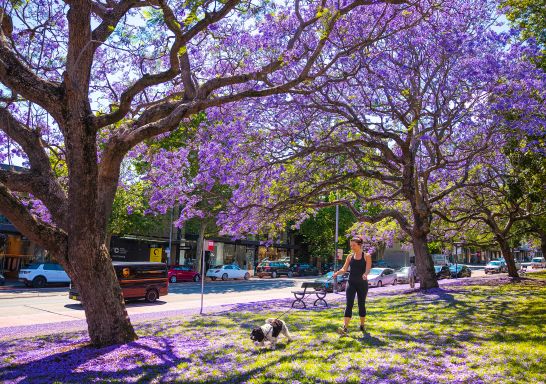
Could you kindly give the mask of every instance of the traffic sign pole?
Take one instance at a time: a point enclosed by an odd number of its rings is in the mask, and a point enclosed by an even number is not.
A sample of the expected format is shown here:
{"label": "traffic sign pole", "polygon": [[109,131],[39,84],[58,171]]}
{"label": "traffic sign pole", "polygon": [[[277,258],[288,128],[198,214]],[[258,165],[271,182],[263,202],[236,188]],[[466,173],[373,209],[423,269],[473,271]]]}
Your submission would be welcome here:
{"label": "traffic sign pole", "polygon": [[[201,301],[200,314],[203,314],[203,309],[204,303],[203,305],[204,297],[204,284],[206,271],[205,268],[205,252],[206,250],[213,251],[214,249],[214,242],[205,240],[204,239],[202,247],[201,264]],[[204,247],[206,243],[207,247]]]}
{"label": "traffic sign pole", "polygon": [[204,292],[205,272],[205,240],[202,246],[201,265],[201,301],[200,314],[204,313],[203,312],[203,304]]}

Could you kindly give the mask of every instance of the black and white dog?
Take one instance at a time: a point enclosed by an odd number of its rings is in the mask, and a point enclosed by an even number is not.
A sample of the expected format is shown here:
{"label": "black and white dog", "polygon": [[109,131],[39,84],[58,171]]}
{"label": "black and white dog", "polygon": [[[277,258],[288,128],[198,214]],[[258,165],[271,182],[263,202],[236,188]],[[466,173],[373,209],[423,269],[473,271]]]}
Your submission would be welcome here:
{"label": "black and white dog", "polygon": [[292,341],[292,338],[284,321],[277,319],[270,318],[266,320],[265,324],[260,327],[253,329],[251,333],[250,338],[254,341],[256,345],[264,346],[266,341],[270,341],[271,348],[275,349],[278,337],[281,332],[286,338],[287,336],[288,341]]}

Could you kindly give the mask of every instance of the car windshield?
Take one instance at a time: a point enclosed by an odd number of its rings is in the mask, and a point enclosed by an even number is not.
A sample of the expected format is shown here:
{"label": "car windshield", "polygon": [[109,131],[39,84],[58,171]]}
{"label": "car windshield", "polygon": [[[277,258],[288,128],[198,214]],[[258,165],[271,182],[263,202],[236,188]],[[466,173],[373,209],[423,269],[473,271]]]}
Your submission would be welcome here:
{"label": "car windshield", "polygon": [[41,264],[39,263],[34,263],[30,264],[24,267],[23,269],[37,269],[39,268]]}
{"label": "car windshield", "polygon": [[450,265],[450,270],[453,271],[460,271],[463,267],[459,265],[459,266],[452,265],[451,267]]}
{"label": "car windshield", "polygon": [[489,262],[489,266],[490,265],[496,266],[501,265],[501,262],[499,261],[493,261]]}
{"label": "car windshield", "polygon": [[222,269],[223,267],[223,265],[219,265],[212,267],[212,269]]}
{"label": "car windshield", "polygon": [[435,269],[436,274],[437,273],[441,271],[442,267],[440,266],[436,266],[434,267]]}
{"label": "car windshield", "polygon": [[407,273],[408,272],[410,268],[408,267],[404,267],[400,269],[399,268],[398,272],[405,273]]}
{"label": "car windshield", "polygon": [[382,273],[383,269],[379,268],[372,268],[369,273],[371,275],[380,275]]}
{"label": "car windshield", "polygon": [[535,262],[542,262],[542,258],[538,257],[540,258],[533,258],[532,261]]}

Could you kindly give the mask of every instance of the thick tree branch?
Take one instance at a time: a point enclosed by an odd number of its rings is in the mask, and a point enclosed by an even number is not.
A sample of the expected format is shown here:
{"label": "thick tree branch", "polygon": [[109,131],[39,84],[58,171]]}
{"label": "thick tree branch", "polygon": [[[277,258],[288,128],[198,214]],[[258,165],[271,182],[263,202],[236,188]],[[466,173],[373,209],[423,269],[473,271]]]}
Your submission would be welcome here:
{"label": "thick tree branch", "polygon": [[405,215],[401,212],[397,210],[393,209],[385,209],[376,215],[372,216],[368,215],[360,214],[356,217],[361,221],[366,222],[374,224],[386,218],[392,218],[396,220],[400,226],[406,233],[411,234],[410,231],[411,226]]}
{"label": "thick tree branch", "polygon": [[66,258],[67,254],[67,237],[66,233],[58,229],[35,218],[29,211],[6,187],[3,183],[0,183],[0,210],[20,232],[24,233],[30,240],[35,242],[52,253],[57,257]]}
{"label": "thick tree branch", "polygon": [[34,175],[29,172],[19,172],[14,170],[10,170],[0,169],[0,183],[3,183],[9,190],[13,192],[26,193],[33,193],[31,185],[34,179]]}
{"label": "thick tree branch", "polygon": [[162,72],[155,74],[146,74],[127,89],[121,95],[119,108],[114,113],[98,116],[94,118],[94,124],[97,129],[115,123],[124,117],[129,111],[134,97],[149,87],[167,82],[173,79],[177,76],[182,73],[182,78],[185,88],[185,95],[184,100],[187,101],[196,93],[195,85],[191,79],[191,71],[189,57],[183,47],[194,37],[205,29],[210,25],[220,20],[228,14],[240,1],[238,0],[230,0],[219,10],[215,12],[206,13],[204,17],[186,32],[182,32],[180,28],[180,24],[176,19],[172,10],[164,1],[158,1],[164,14],[166,24],[168,28],[175,36],[175,40],[170,50],[169,58],[170,62],[169,68]]}
{"label": "thick tree branch", "polygon": [[19,94],[24,98],[40,106],[51,114],[56,119],[61,119],[57,121],[62,121],[61,107],[62,93],[62,89],[58,84],[42,79],[18,59],[15,54],[6,44],[6,40],[0,35],[0,82],[10,89],[11,89],[13,94]]}
{"label": "thick tree branch", "polygon": [[[13,140],[18,143],[27,155],[31,166],[30,172],[25,174],[16,174],[12,172],[4,173],[4,179],[8,188],[14,187],[13,191],[31,193],[48,207],[56,224],[62,228],[66,228],[67,210],[67,197],[64,191],[57,181],[55,176],[51,168],[49,158],[43,146],[39,133],[28,128],[19,122],[4,108],[0,108],[0,129],[6,133]],[[23,181],[28,182],[25,186]]]}

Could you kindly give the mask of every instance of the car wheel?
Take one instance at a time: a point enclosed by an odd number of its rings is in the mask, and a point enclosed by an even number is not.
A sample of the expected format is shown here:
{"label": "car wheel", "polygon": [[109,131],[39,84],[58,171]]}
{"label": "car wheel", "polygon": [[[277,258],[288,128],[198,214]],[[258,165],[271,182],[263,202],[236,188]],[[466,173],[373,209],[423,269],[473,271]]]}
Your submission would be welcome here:
{"label": "car wheel", "polygon": [[211,277],[211,280],[214,281],[216,280],[216,277]]}
{"label": "car wheel", "polygon": [[272,278],[277,278],[277,272],[273,271],[271,275]]}
{"label": "car wheel", "polygon": [[35,288],[42,288],[46,286],[47,282],[46,278],[42,276],[38,276],[33,279],[32,286]]}
{"label": "car wheel", "polygon": [[194,282],[199,282],[200,280],[200,275],[195,275],[193,279]]}
{"label": "car wheel", "polygon": [[382,287],[382,281],[378,281],[377,286],[378,287]]}
{"label": "car wheel", "polygon": [[151,289],[146,292],[145,299],[146,302],[151,303],[155,302],[159,298],[159,294],[157,290],[155,289]]}
{"label": "car wheel", "polygon": [[224,281],[228,280],[228,274],[226,273],[225,272],[222,276],[222,280]]}
{"label": "car wheel", "polygon": [[293,272],[289,271],[291,272],[288,272],[288,277],[291,278],[293,277]]}
{"label": "car wheel", "polygon": [[393,285],[397,285],[398,281],[397,283],[397,279],[394,279],[393,283],[391,284]]}
{"label": "car wheel", "polygon": [[247,272],[246,274],[245,272],[244,279],[245,280],[249,280],[250,276],[251,275]]}
{"label": "car wheel", "polygon": [[176,276],[171,276],[170,281],[172,283],[176,283],[177,281],[177,280]]}

